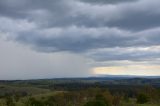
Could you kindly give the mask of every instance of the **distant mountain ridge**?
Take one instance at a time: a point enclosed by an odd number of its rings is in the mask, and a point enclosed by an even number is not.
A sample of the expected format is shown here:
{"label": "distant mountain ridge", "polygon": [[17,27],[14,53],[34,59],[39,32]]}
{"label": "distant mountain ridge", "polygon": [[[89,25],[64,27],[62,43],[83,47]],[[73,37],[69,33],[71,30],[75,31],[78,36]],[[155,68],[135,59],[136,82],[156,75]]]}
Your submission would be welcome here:
{"label": "distant mountain ridge", "polygon": [[9,80],[0,80],[0,82],[4,82],[2,81],[6,82],[10,81],[8,82],[17,81],[23,81],[38,80],[65,80],[63,79],[70,80],[77,80],[82,79],[86,80],[90,79],[88,80],[101,79],[106,79],[104,80],[111,79],[113,80],[116,79],[114,80],[119,79],[132,79],[136,78],[147,79],[159,79],[160,77],[160,76],[147,76],[133,75],[92,75],[94,76],[82,77],[65,77],[53,78],[49,78],[35,79],[23,79]]}

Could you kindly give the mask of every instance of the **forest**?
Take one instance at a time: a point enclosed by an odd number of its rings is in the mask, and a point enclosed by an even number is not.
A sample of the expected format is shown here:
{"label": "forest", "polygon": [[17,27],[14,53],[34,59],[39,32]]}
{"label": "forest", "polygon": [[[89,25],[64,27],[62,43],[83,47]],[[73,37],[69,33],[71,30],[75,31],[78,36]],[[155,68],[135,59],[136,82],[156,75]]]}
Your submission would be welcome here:
{"label": "forest", "polygon": [[160,79],[158,78],[96,78],[92,77],[94,78],[68,78],[50,79],[28,80],[15,80],[11,81],[1,80],[0,83],[0,106],[160,106]]}

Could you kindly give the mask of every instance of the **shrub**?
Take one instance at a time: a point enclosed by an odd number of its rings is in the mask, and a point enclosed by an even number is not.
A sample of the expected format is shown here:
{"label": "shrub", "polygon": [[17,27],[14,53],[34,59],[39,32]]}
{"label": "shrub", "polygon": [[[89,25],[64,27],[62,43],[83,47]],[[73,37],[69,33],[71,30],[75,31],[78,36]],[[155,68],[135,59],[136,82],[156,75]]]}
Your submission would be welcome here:
{"label": "shrub", "polygon": [[42,102],[37,100],[34,98],[29,98],[26,104],[28,106],[43,106],[43,103]]}
{"label": "shrub", "polygon": [[15,106],[15,104],[12,97],[8,96],[7,98],[6,96],[6,105],[9,106]]}
{"label": "shrub", "polygon": [[143,94],[139,94],[137,97],[137,103],[143,104],[148,102],[149,101],[149,97],[147,95]]}
{"label": "shrub", "polygon": [[91,101],[89,101],[83,106],[107,106],[104,101],[100,100],[95,100]]}

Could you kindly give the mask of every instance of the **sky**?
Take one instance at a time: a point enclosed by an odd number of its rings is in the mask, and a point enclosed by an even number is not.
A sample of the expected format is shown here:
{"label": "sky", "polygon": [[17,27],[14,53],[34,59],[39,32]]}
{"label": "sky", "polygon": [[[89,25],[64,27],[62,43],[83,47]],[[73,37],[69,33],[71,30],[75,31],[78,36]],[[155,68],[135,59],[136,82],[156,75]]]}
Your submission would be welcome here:
{"label": "sky", "polygon": [[156,76],[160,75],[160,4],[160,0],[0,0],[0,79],[26,79],[47,78],[70,77],[86,77],[96,75],[137,75]]}

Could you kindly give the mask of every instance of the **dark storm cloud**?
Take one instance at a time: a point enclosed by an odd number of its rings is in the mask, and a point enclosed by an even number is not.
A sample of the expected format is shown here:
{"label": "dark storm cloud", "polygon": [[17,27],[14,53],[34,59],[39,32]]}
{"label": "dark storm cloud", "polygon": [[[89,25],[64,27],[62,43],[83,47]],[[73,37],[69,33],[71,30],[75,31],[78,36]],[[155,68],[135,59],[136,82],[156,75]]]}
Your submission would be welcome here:
{"label": "dark storm cloud", "polygon": [[[160,2],[157,0],[153,0],[150,4],[150,0],[134,0],[131,2],[127,2],[124,0],[114,0],[114,2],[119,2],[122,4],[118,4],[108,5],[107,3],[101,6],[94,4],[86,4],[85,2],[76,0],[71,0],[67,1],[63,0],[47,0],[43,1],[35,0],[34,1],[30,0],[12,0],[14,1],[6,0],[1,0],[0,3],[0,13],[2,16],[6,16],[12,18],[20,18],[25,19],[36,22],[38,24],[39,24],[44,27],[66,27],[72,25],[80,26],[93,27],[104,27],[106,26],[123,28],[131,30],[137,29],[137,30],[159,26],[159,21],[160,15],[158,5]],[[102,1],[98,1],[98,2],[102,2],[103,0]],[[108,2],[108,0],[105,1]],[[89,1],[92,2],[94,1]]]}
{"label": "dark storm cloud", "polygon": [[[86,28],[71,27],[67,28],[57,28],[43,31],[34,31],[22,33],[19,34],[22,36],[17,36],[15,39],[20,42],[27,44],[33,45],[38,50],[42,51],[46,51],[47,48],[47,52],[69,51],[74,52],[83,52],[88,51],[94,49],[103,48],[107,48],[122,47],[120,48],[127,47],[136,47],[138,46],[142,47],[153,46],[159,45],[160,41],[160,38],[159,34],[160,32],[160,28],[152,30],[143,31],[138,33],[133,33],[116,29],[116,28],[111,29],[109,28]],[[51,35],[55,34],[55,36]],[[29,35],[31,36],[26,36]]]}
{"label": "dark storm cloud", "polygon": [[12,18],[16,18],[29,19],[34,21],[36,20],[33,20],[34,16],[36,17],[34,18],[40,18],[42,17],[37,17],[39,12],[40,15],[44,15],[40,13],[43,12],[52,11],[52,14],[49,15],[59,14],[59,12],[63,12],[65,10],[65,6],[63,7],[61,9],[61,6],[63,6],[63,0],[53,0],[55,1],[51,0],[44,0],[46,1],[40,0],[42,1],[37,0],[31,1],[33,0],[11,0],[13,1],[7,0],[1,0],[0,3],[0,12],[1,16],[4,16]]}
{"label": "dark storm cloud", "polygon": [[128,2],[133,2],[137,0],[79,0],[81,1],[89,3],[100,4],[114,4]]}
{"label": "dark storm cloud", "polygon": [[160,47],[153,47],[139,48],[136,47],[132,48],[120,48],[104,49],[96,50],[91,52],[86,55],[91,56],[91,58],[93,58],[97,61],[121,61],[125,60],[132,61],[153,61],[151,60],[159,59],[160,57],[160,50],[159,52]]}
{"label": "dark storm cloud", "polygon": [[[127,58],[130,60],[143,60],[150,59],[159,58],[158,53],[154,53],[151,51],[136,51],[139,53],[138,55],[134,52],[128,52],[128,48],[143,47],[160,46],[160,19],[160,6],[159,8],[160,0],[134,0],[131,2],[128,0],[89,0],[36,0],[0,0],[0,24],[4,26],[0,26],[0,31],[7,34],[6,35],[8,39],[13,39],[18,42],[23,44],[28,45],[35,50],[43,52],[56,52],[67,51],[77,53],[81,53],[87,55],[89,54],[92,59],[105,61],[106,60],[126,60]],[[104,49],[105,48],[117,48],[115,47],[123,48],[124,54],[117,54],[110,52],[102,51],[102,53],[96,52],[92,54],[92,50]],[[121,53],[119,50],[117,53]]]}
{"label": "dark storm cloud", "polygon": [[159,17],[160,19],[160,14],[156,14],[144,13],[133,13],[130,15],[127,16],[129,17],[125,17],[121,19],[109,22],[108,21],[108,26],[112,27],[116,27],[114,26],[121,28],[131,30],[136,30],[134,31],[141,30],[149,29],[151,28],[160,26],[160,22]]}
{"label": "dark storm cloud", "polygon": [[[26,34],[30,35],[32,36],[28,36],[24,33],[20,35],[24,35],[22,36],[17,36],[16,39],[18,41],[23,42],[21,43],[31,44],[33,45],[42,51],[45,51],[46,48],[50,48],[50,50],[46,50],[51,52],[58,51],[63,51],[80,52],[89,51],[87,50],[102,48],[109,48],[117,46],[123,47],[128,46],[132,46],[132,41],[136,40],[136,37],[132,36],[123,36],[123,34],[129,34],[129,33],[121,31],[117,29],[101,28],[88,28],[90,29],[85,28],[69,27],[71,28],[59,29],[52,29],[51,32],[48,30],[44,32],[32,32]],[[52,34],[56,34],[56,38],[55,36],[52,36]],[[45,34],[49,35],[48,38]],[[38,33],[38,37],[36,34]],[[58,34],[57,32],[58,30]]]}

